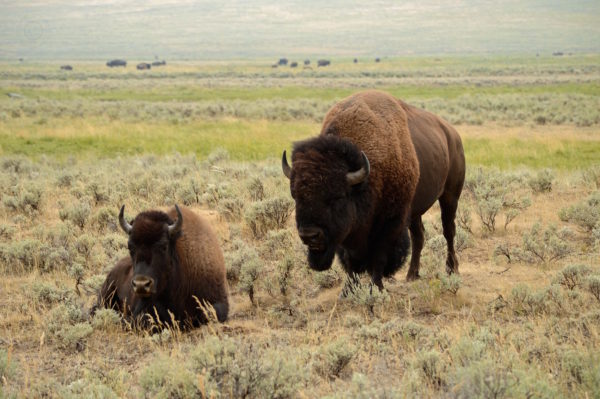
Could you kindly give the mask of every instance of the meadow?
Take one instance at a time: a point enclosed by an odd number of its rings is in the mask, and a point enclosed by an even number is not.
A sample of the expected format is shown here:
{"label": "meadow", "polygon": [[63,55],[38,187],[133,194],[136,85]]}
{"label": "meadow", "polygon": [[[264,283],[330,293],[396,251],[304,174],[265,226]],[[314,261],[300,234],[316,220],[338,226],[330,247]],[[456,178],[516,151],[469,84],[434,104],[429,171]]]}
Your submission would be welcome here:
{"label": "meadow", "polygon": [[[112,69],[90,61],[75,63],[73,72],[59,71],[59,63],[0,63],[0,397],[273,397],[391,398],[402,397],[512,398],[599,397],[600,385],[600,55],[577,55],[561,57],[425,57],[373,60],[334,59],[330,68],[271,68],[272,60],[170,63],[150,71],[135,71],[131,61],[126,69]],[[386,291],[371,290],[367,277],[347,299],[338,298],[346,277],[337,263],[329,272],[313,272],[306,266],[305,251],[295,231],[293,202],[280,166],[281,152],[298,140],[318,134],[323,114],[337,100],[365,88],[379,88],[445,117],[462,135],[468,165],[467,180],[459,208],[457,244],[461,275],[448,277],[444,272],[445,250],[437,206],[425,214],[426,240],[419,282],[405,283],[406,267],[384,282]],[[187,205],[208,219],[220,238],[227,264],[231,306],[230,320],[185,332],[173,327],[154,334],[129,329],[112,310],[88,314],[107,271],[126,253],[126,237],[117,224],[117,212],[123,203],[130,217],[143,210],[168,207],[175,203]]]}

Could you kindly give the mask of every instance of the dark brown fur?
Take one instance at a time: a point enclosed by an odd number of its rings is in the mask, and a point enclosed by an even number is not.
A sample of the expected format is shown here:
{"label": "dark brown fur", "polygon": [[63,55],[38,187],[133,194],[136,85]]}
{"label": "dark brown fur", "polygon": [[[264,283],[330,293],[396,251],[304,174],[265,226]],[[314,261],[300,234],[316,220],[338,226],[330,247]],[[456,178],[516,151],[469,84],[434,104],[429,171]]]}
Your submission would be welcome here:
{"label": "dark brown fur", "polygon": [[[334,106],[325,117],[321,133],[318,137],[294,145],[290,183],[291,192],[296,202],[296,220],[300,235],[309,247],[309,264],[313,269],[322,270],[329,268],[335,251],[349,275],[367,271],[376,285],[382,289],[381,277],[392,275],[405,260],[409,247],[407,227],[410,226],[413,249],[413,257],[407,279],[417,278],[419,257],[422,246],[422,229],[421,216],[436,200],[440,200],[445,235],[448,242],[448,271],[458,273],[458,263],[453,251],[454,218],[464,179],[465,165],[461,141],[456,131],[441,119],[429,113],[410,106],[383,92],[367,91],[349,97]],[[371,171],[365,182],[351,186],[345,181],[345,174],[362,168],[361,151],[365,153],[370,163]],[[318,230],[320,239],[304,239],[303,232]]]}
{"label": "dark brown fur", "polygon": [[[213,306],[219,321],[227,319],[228,309],[227,282],[223,255],[217,238],[206,221],[186,207],[180,207],[183,218],[182,231],[174,237],[166,238],[166,227],[177,219],[176,209],[172,208],[166,213],[159,211],[142,212],[133,220],[129,241],[132,256],[121,259],[109,273],[105,282],[100,291],[97,306],[111,308],[121,311],[126,316],[137,320],[149,313],[156,321],[156,316],[164,323],[172,323],[170,312],[177,322],[187,325],[198,325],[207,321],[204,311],[199,308],[198,301],[205,301]],[[134,275],[134,261],[152,263],[149,259],[161,242],[165,245],[165,240],[169,241],[169,262],[160,265],[146,268],[157,280],[157,292],[146,298],[137,296],[131,286]]]}

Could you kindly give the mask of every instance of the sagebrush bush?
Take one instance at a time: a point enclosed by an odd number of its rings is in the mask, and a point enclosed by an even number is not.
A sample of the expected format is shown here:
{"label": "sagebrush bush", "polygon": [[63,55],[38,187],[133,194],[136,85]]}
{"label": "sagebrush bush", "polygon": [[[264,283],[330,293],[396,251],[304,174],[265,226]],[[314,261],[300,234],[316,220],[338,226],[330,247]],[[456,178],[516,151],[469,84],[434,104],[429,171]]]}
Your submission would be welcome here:
{"label": "sagebrush bush", "polygon": [[93,204],[98,205],[109,201],[110,197],[109,191],[107,187],[95,181],[92,181],[86,185],[84,191],[92,200]]}
{"label": "sagebrush bush", "polygon": [[456,217],[456,221],[457,227],[459,227],[465,231],[472,233],[472,227],[471,207],[464,197],[459,203],[457,210]]}
{"label": "sagebrush bush", "polygon": [[344,370],[350,363],[356,354],[357,348],[349,342],[348,338],[339,338],[321,347],[318,351],[315,362],[315,371],[326,378],[335,378],[340,376]]}
{"label": "sagebrush bush", "polygon": [[61,386],[58,390],[60,397],[66,399],[90,398],[116,399],[120,397],[113,390],[113,389],[102,382],[97,378],[88,377],[80,379],[74,381],[65,386]]}
{"label": "sagebrush bush", "polygon": [[35,215],[41,210],[43,193],[44,191],[41,186],[32,182],[27,182],[29,183],[19,185],[12,190],[12,195],[8,193],[4,194],[2,200],[3,204],[7,209],[27,215]]}
{"label": "sagebrush bush", "polygon": [[147,397],[162,398],[182,398],[205,397],[197,384],[197,379],[193,372],[188,369],[183,362],[175,361],[170,357],[164,354],[161,354],[153,359],[142,371],[139,378],[139,382],[142,388],[144,393]]}
{"label": "sagebrush bush", "polygon": [[447,383],[448,363],[439,352],[435,350],[427,350],[419,353],[410,366],[413,370],[417,371],[420,376],[422,381],[436,389],[442,389]]}
{"label": "sagebrush bush", "polygon": [[575,224],[588,234],[591,234],[596,226],[600,225],[600,191],[596,191],[589,195],[586,199],[568,207],[562,208],[559,213],[559,216],[562,221],[573,223]]}
{"label": "sagebrush bush", "polygon": [[284,228],[294,208],[294,201],[287,197],[280,196],[253,203],[245,212],[244,217],[246,224],[252,232],[255,238],[262,238],[270,230]]}
{"label": "sagebrush bush", "polygon": [[442,285],[442,290],[449,292],[454,295],[456,295],[461,286],[462,282],[461,277],[457,274],[453,274],[448,276],[443,274],[440,278]]}
{"label": "sagebrush bush", "polygon": [[513,312],[518,315],[528,315],[551,314],[560,315],[566,313],[566,298],[557,285],[552,285],[534,292],[532,291],[530,287],[524,284],[517,284],[512,290],[508,301]]}
{"label": "sagebrush bush", "polygon": [[227,274],[227,278],[230,283],[237,283],[240,279],[242,267],[247,262],[258,258],[258,255],[256,251],[251,245],[246,243],[241,239],[235,238],[228,249],[226,250],[224,255],[225,259]]}
{"label": "sagebrush bush", "polygon": [[24,240],[14,241],[9,244],[0,243],[0,261],[5,271],[10,273],[29,272],[38,269],[41,271],[48,271],[48,265],[49,256],[52,252],[52,248],[46,244],[36,239],[22,239]]}
{"label": "sagebrush bush", "polygon": [[229,184],[225,183],[220,183],[218,184],[208,184],[205,188],[205,192],[201,195],[200,200],[202,204],[205,204],[212,208],[216,208],[220,202],[224,199],[229,198],[236,198]]}
{"label": "sagebrush bush", "polygon": [[540,171],[535,175],[529,178],[528,183],[533,192],[538,193],[544,193],[552,191],[552,183],[555,178],[553,171],[549,169],[544,169]]}
{"label": "sagebrush bush", "polygon": [[340,270],[339,267],[334,266],[324,271],[311,273],[314,281],[318,286],[323,289],[331,288],[338,285],[343,281],[345,277],[345,273]]}
{"label": "sagebrush bush", "polygon": [[266,259],[278,259],[280,258],[293,249],[294,243],[293,233],[287,229],[280,229],[278,230],[272,230],[268,231],[263,241],[261,248],[261,256]]}
{"label": "sagebrush bush", "polygon": [[244,201],[239,198],[225,198],[219,202],[217,209],[221,217],[230,222],[235,221],[239,221],[242,216],[244,208]]}
{"label": "sagebrush bush", "polygon": [[555,277],[554,282],[557,284],[561,285],[570,290],[583,286],[584,283],[591,270],[589,266],[581,264],[575,264],[573,265],[569,265],[562,269]]}
{"label": "sagebrush bush", "polygon": [[263,263],[254,249],[252,248],[240,253],[243,257],[239,273],[239,278],[238,287],[241,292],[248,294],[250,301],[254,304],[254,297],[256,290],[256,281],[258,280],[262,267]]}
{"label": "sagebrush bush", "polygon": [[104,206],[97,209],[91,217],[90,219],[91,225],[95,227],[97,231],[101,233],[106,231],[110,231],[115,232],[118,230],[118,210],[114,207]]}
{"label": "sagebrush bush", "polygon": [[279,286],[280,293],[283,295],[286,295],[290,282],[295,262],[292,257],[286,257],[277,264],[277,279]]}
{"label": "sagebrush bush", "polygon": [[361,284],[360,281],[354,281],[348,280],[349,286],[347,291],[347,298],[353,303],[357,305],[366,307],[373,314],[374,307],[389,302],[390,298],[388,293],[386,290],[382,290],[370,283],[368,284]]}
{"label": "sagebrush bush", "polygon": [[71,297],[73,293],[71,290],[63,286],[57,286],[49,282],[43,281],[36,281],[29,286],[27,292],[28,294],[35,302],[49,305],[65,301]]}
{"label": "sagebrush bush", "polygon": [[475,200],[476,211],[485,229],[489,232],[495,231],[496,227],[496,218],[503,211],[505,215],[505,220],[504,224],[505,230],[509,223],[525,209],[531,205],[531,200],[521,189],[521,177],[517,175],[503,173],[496,169],[488,169],[478,168],[474,171],[468,173],[465,182],[465,187]]}
{"label": "sagebrush bush", "polygon": [[596,275],[592,275],[587,278],[585,287],[586,286],[587,290],[591,293],[594,298],[600,302],[600,276]]}
{"label": "sagebrush bush", "polygon": [[295,397],[297,390],[308,380],[306,368],[300,366],[305,359],[305,354],[292,352],[286,354],[276,350],[268,350],[259,344],[247,344],[231,338],[220,338],[211,336],[203,343],[197,346],[191,355],[191,361],[192,369],[204,376],[205,397],[211,397],[222,394],[232,397],[290,398]]}
{"label": "sagebrush bush", "polygon": [[555,225],[550,225],[545,228],[543,228],[540,222],[536,222],[529,231],[524,232],[522,242],[522,247],[515,252],[517,258],[530,263],[544,263],[553,262],[564,258],[571,254],[573,250],[569,243],[574,234],[568,229],[564,228],[559,230]]}
{"label": "sagebrush bush", "polygon": [[253,177],[247,185],[248,192],[252,201],[261,201],[265,199],[265,189],[261,179],[257,177]]}
{"label": "sagebrush bush", "polygon": [[94,314],[91,324],[94,329],[107,331],[111,331],[120,326],[122,319],[119,313],[112,309],[97,309]]}
{"label": "sagebrush bush", "polygon": [[586,397],[598,397],[600,394],[600,367],[597,352],[589,352],[577,350],[566,350],[561,354],[559,363],[562,374],[567,380],[568,386],[579,387],[581,393]]}
{"label": "sagebrush bush", "polygon": [[69,221],[83,230],[89,217],[91,213],[91,208],[89,204],[85,202],[78,202],[78,203],[61,206],[61,209],[59,209],[59,218],[63,221]]}
{"label": "sagebrush bush", "polygon": [[230,157],[229,153],[226,149],[222,148],[216,148],[208,155],[205,161],[207,164],[212,166],[221,162],[229,160]]}
{"label": "sagebrush bush", "polygon": [[66,349],[74,349],[81,350],[85,345],[86,338],[93,332],[93,328],[86,320],[86,315],[80,306],[72,300],[61,303],[49,311],[46,327],[46,330],[49,336],[54,338],[59,347]]}
{"label": "sagebrush bush", "polygon": [[585,183],[590,185],[596,189],[600,189],[600,165],[596,165],[583,170],[582,174],[582,178]]}

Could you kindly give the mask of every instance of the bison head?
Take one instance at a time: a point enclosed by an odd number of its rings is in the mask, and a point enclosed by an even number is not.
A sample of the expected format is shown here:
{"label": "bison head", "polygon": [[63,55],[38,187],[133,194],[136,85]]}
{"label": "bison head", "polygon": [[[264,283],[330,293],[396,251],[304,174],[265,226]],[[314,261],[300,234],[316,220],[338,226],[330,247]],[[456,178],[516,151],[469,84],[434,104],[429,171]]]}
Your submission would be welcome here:
{"label": "bison head", "polygon": [[282,167],[284,175],[290,179],[290,191],[296,205],[296,220],[299,236],[308,249],[308,261],[311,268],[320,271],[328,269],[332,264],[337,248],[360,222],[358,218],[358,209],[367,192],[366,181],[370,172],[370,166],[366,155],[350,142],[334,136],[324,136],[302,142],[296,144],[292,154],[293,168],[288,165],[285,150],[282,157]]}
{"label": "bison head", "polygon": [[175,205],[178,218],[175,222],[164,212],[156,211],[149,211],[138,214],[131,224],[126,221],[124,215],[124,204],[119,211],[119,223],[122,228],[129,236],[128,247],[132,261],[133,269],[132,287],[135,295],[144,298],[159,295],[165,290],[172,267],[172,263],[175,256],[175,242],[181,232],[183,219],[179,206]]}

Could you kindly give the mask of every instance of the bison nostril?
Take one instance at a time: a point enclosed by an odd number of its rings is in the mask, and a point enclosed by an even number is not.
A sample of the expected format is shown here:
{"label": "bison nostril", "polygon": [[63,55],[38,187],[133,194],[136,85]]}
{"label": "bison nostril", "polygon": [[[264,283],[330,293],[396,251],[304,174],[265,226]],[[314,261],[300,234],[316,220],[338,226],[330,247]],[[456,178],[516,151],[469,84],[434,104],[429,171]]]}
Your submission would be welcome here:
{"label": "bison nostril", "polygon": [[316,244],[320,244],[323,240],[324,234],[322,230],[318,228],[300,228],[299,231],[299,235],[302,241],[307,245]]}
{"label": "bison nostril", "polygon": [[148,277],[142,276],[136,276],[136,277],[132,279],[132,286],[135,292],[142,293],[150,293],[152,289],[153,283],[153,279]]}

